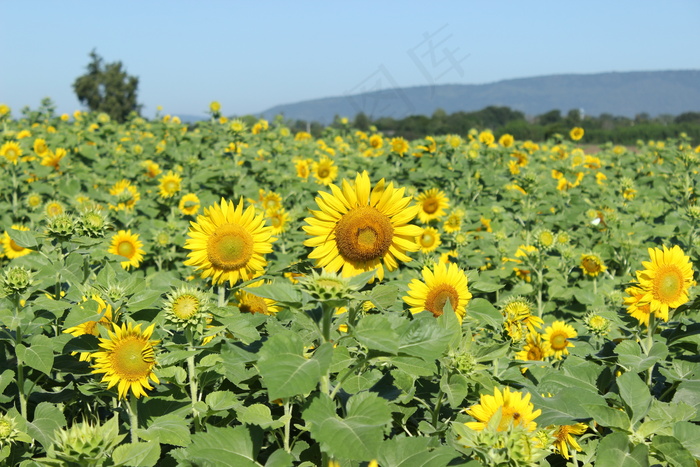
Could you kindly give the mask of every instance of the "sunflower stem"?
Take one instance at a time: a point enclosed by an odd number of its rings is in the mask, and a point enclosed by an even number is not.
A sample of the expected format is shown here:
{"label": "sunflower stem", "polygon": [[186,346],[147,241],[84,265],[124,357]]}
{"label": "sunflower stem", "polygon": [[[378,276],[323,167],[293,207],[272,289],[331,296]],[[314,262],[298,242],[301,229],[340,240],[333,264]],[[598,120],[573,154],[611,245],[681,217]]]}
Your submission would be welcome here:
{"label": "sunflower stem", "polygon": [[444,393],[441,387],[440,389],[437,396],[437,401],[433,410],[432,415],[432,424],[434,428],[437,428],[437,424],[441,407],[443,401]]}
{"label": "sunflower stem", "polygon": [[289,399],[286,399],[284,405],[284,413],[286,418],[284,430],[284,450],[289,453],[291,453],[290,442],[291,420],[291,415],[293,407],[290,403]]}
{"label": "sunflower stem", "polygon": [[137,428],[138,430],[138,398],[134,394],[130,394],[129,401],[127,405],[130,427],[130,434],[132,443],[137,443],[138,441]]}
{"label": "sunflower stem", "polygon": [[221,307],[225,306],[225,302],[226,288],[225,284],[222,283],[222,284],[218,286],[218,306]]}
{"label": "sunflower stem", "polygon": [[[657,324],[654,313],[649,313],[649,320],[647,330],[647,338],[646,353],[648,357],[653,346],[653,342],[656,326]],[[652,365],[647,371],[647,384],[651,389],[652,381],[652,376],[654,365]]]}
{"label": "sunflower stem", "polygon": [[[20,406],[20,413],[23,418],[28,421],[27,418],[27,396],[25,395],[24,364],[18,360],[17,367],[17,381]],[[13,300],[15,307],[15,318],[18,322],[21,309],[20,295],[14,292],[13,296]],[[15,349],[21,344],[23,336],[23,332],[20,325],[17,325],[15,336]]]}

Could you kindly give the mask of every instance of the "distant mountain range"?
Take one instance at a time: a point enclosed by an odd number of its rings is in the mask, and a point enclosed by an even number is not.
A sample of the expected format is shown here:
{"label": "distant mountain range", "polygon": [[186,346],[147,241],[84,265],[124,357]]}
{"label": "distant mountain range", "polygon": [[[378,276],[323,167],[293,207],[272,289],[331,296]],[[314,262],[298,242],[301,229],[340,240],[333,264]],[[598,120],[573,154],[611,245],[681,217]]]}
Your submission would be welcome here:
{"label": "distant mountain range", "polygon": [[618,72],[591,74],[567,74],[505,80],[487,84],[451,84],[384,89],[377,91],[323,98],[276,106],[261,112],[263,118],[271,119],[280,114],[289,119],[298,119],[326,124],[331,123],[336,115],[352,118],[360,112],[374,119],[381,117],[402,118],[411,115],[431,115],[437,109],[441,108],[448,113],[477,111],[489,106],[506,106],[530,116],[538,115],[557,109],[565,113],[572,109],[580,109],[587,115],[597,116],[604,113],[620,116],[632,117],[643,112],[655,117],[661,114],[677,115],[689,111],[700,111],[700,70],[679,70],[674,71]]}

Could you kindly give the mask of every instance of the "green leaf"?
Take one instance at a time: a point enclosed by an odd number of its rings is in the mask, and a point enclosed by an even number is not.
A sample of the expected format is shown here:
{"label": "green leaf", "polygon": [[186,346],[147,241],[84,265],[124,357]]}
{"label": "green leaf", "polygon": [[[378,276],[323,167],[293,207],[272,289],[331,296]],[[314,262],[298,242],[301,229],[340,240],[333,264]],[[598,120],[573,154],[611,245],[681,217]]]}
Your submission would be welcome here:
{"label": "green leaf", "polygon": [[113,451],[112,458],[113,462],[117,465],[133,466],[140,467],[150,467],[156,465],[160,457],[160,444],[151,442],[147,443],[141,442],[133,443],[120,445]]}
{"label": "green leaf", "polygon": [[9,402],[12,398],[3,394],[4,390],[6,389],[9,384],[15,381],[15,372],[7,368],[0,376],[0,403]]}
{"label": "green leaf", "polygon": [[244,467],[255,467],[259,465],[255,462],[254,445],[249,431],[245,426],[229,427],[219,427],[209,426],[206,433],[195,433],[192,437],[192,444],[186,448],[186,458],[195,465],[203,465],[221,467],[237,466]]}
{"label": "green leaf", "polygon": [[206,403],[212,411],[223,411],[231,409],[235,407],[238,403],[236,396],[232,392],[228,391],[214,391],[207,394],[205,401]]}
{"label": "green leaf", "polygon": [[36,408],[33,421],[27,424],[26,432],[33,438],[37,440],[46,449],[51,445],[55,430],[60,429],[66,425],[66,420],[61,410],[53,404],[46,402],[40,402]]}
{"label": "green leaf", "polygon": [[385,317],[381,315],[367,315],[361,319],[353,331],[354,337],[363,345],[372,350],[394,355],[398,352],[398,335],[391,327],[390,321]]}
{"label": "green leaf", "polygon": [[53,347],[50,338],[41,334],[32,337],[29,348],[22,344],[18,344],[15,349],[19,361],[34,369],[38,370],[47,375],[49,375],[53,367],[54,359]]}
{"label": "green leaf", "polygon": [[392,284],[382,284],[373,288],[369,295],[369,299],[377,308],[384,309],[391,307],[395,303],[396,303],[399,290],[397,286]]}
{"label": "green leaf", "polygon": [[294,465],[294,457],[282,449],[278,449],[278,450],[272,453],[265,464],[265,467],[288,467]]}
{"label": "green leaf", "polygon": [[302,298],[299,288],[288,282],[274,282],[270,284],[263,284],[257,287],[248,287],[243,290],[249,293],[264,298],[270,299],[280,303],[293,304],[301,304]]}
{"label": "green leaf", "polygon": [[256,321],[265,320],[264,316],[256,316],[255,314],[245,313],[241,313],[237,311],[233,312],[229,309],[225,311],[225,315],[219,317],[218,319],[234,337],[238,339],[245,344],[249,344],[259,339],[260,339],[260,334],[256,328]]}
{"label": "green leaf", "polygon": [[596,458],[596,467],[649,467],[648,452],[648,447],[644,444],[637,445],[631,451],[628,437],[623,433],[612,433],[602,438],[598,446]]}
{"label": "green leaf", "polygon": [[648,412],[652,402],[652,397],[647,386],[636,373],[628,373],[621,374],[617,379],[618,387],[620,391],[620,395],[625,403],[631,409],[631,422],[635,423],[645,417]]}
{"label": "green leaf", "polygon": [[303,416],[314,439],[321,443],[321,449],[336,457],[357,460],[364,460],[377,458],[381,450],[384,428],[391,420],[391,413],[387,401],[372,393],[365,392],[351,396],[347,403],[347,416],[343,418],[337,416],[335,403],[327,394],[319,394],[304,412]]}
{"label": "green leaf", "polygon": [[392,357],[389,361],[397,368],[414,377],[431,376],[438,371],[436,365],[433,360],[429,362],[416,357]]}
{"label": "green leaf", "polygon": [[415,316],[416,318],[402,326],[398,329],[399,335],[399,353],[401,354],[419,357],[427,361],[436,359],[444,353],[447,347],[450,335],[449,331],[439,326],[432,314],[424,313]]}
{"label": "green leaf", "polygon": [[582,406],[597,423],[605,427],[614,428],[628,432],[631,430],[631,421],[627,414],[623,411],[614,409],[605,405],[601,405],[583,404]]}
{"label": "green leaf", "polygon": [[489,293],[494,292],[503,288],[505,284],[501,284],[493,281],[481,280],[477,280],[470,284],[470,288],[473,290]]}
{"label": "green leaf", "polygon": [[531,390],[533,406],[543,411],[536,421],[541,426],[557,425],[571,425],[581,420],[590,418],[591,417],[582,404],[597,405],[605,405],[605,401],[603,397],[591,391],[579,388],[574,386],[564,388],[555,392],[553,397],[541,397],[538,391]]}
{"label": "green leaf", "polygon": [[467,396],[469,388],[469,381],[463,374],[454,374],[448,377],[443,377],[440,383],[440,388],[447,397],[450,405],[454,408],[459,408],[461,403]]}
{"label": "green leaf", "polygon": [[13,241],[18,245],[22,247],[34,250],[38,249],[39,243],[34,232],[28,231],[15,230],[14,228],[10,228],[5,231]]}
{"label": "green leaf", "polygon": [[279,428],[285,425],[286,420],[284,416],[277,420],[273,419],[270,408],[263,404],[258,403],[247,407],[242,405],[236,407],[237,420],[242,423],[257,425],[265,429],[272,429]]}
{"label": "green leaf", "polygon": [[469,319],[474,319],[482,326],[490,326],[496,329],[500,329],[503,321],[503,315],[488,301],[482,298],[474,298],[468,303],[466,315]]}
{"label": "green leaf", "polygon": [[460,454],[451,448],[445,446],[441,446],[431,449],[431,439],[426,437],[411,437],[409,438],[395,438],[385,441],[382,446],[378,460],[379,465],[397,467],[427,467],[448,465],[455,458]]}
{"label": "green leaf", "polygon": [[695,408],[696,412],[700,411],[700,381],[683,381],[678,387],[673,397],[672,402],[673,403],[683,402]]}
{"label": "green leaf", "polygon": [[700,458],[700,443],[697,442],[700,438],[700,426],[686,421],[681,421],[674,424],[673,429],[673,434],[675,438],[679,440],[684,447],[690,452],[693,457]]}
{"label": "green leaf", "polygon": [[637,342],[630,340],[626,340],[618,344],[614,352],[618,354],[618,363],[630,372],[639,373],[643,372],[654,366],[657,362],[664,359],[668,353],[668,350],[664,343],[657,342],[653,344],[648,356],[642,354],[641,346]]}
{"label": "green leaf", "polygon": [[326,371],[331,363],[333,349],[332,344],[325,343],[315,351],[312,357],[307,359],[303,355],[303,342],[297,334],[291,331],[284,331],[271,336],[263,345],[259,353],[260,357],[257,363],[258,369],[268,390],[268,399],[273,400],[311,392],[317,385],[321,377]]}
{"label": "green leaf", "polygon": [[670,465],[680,467],[695,467],[696,465],[694,458],[688,450],[683,446],[679,440],[672,436],[656,435],[652,440],[651,447],[662,454],[664,458]]}
{"label": "green leaf", "polygon": [[168,444],[178,446],[187,446],[190,442],[190,433],[188,424],[184,423],[182,417],[175,415],[165,415],[153,419],[148,422],[148,429],[138,429],[138,436],[147,441],[152,441],[163,444]]}

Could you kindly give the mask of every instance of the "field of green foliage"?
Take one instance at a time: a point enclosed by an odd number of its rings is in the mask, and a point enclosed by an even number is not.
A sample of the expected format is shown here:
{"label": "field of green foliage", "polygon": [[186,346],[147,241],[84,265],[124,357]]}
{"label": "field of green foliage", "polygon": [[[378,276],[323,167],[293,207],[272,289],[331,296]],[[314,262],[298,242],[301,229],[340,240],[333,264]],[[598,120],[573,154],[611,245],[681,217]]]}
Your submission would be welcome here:
{"label": "field of green foliage", "polygon": [[305,132],[292,133],[281,121],[228,120],[212,102],[210,120],[189,126],[168,115],[117,123],[104,114],[49,115],[34,111],[17,120],[0,111],[0,464],[28,466],[420,466],[469,465],[695,466],[700,458],[700,330],[696,292],[700,223],[698,162],[700,151],[685,138],[639,142],[635,147],[604,145],[594,154],[586,152],[584,131],[578,127],[549,141],[520,141],[479,128],[462,135],[436,135],[410,141],[373,131],[356,131],[342,118],[318,139]]}

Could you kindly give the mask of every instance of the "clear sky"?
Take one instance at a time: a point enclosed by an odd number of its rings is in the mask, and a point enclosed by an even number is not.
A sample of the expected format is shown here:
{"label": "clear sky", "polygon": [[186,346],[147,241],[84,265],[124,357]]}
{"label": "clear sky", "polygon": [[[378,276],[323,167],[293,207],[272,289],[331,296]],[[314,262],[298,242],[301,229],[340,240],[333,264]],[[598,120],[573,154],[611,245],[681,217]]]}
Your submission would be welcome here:
{"label": "clear sky", "polygon": [[60,114],[82,109],[71,87],[75,78],[84,73],[92,48],[108,62],[122,61],[128,73],[139,77],[139,102],[143,104],[143,114],[150,117],[158,106],[171,115],[203,115],[212,99],[220,101],[224,115],[253,114],[279,104],[386,88],[452,83],[475,84],[548,74],[700,69],[700,0],[605,0],[583,1],[550,0],[374,1],[259,1],[39,0],[0,0],[0,102],[9,105],[17,117],[22,106],[38,107],[43,97],[51,97]]}

